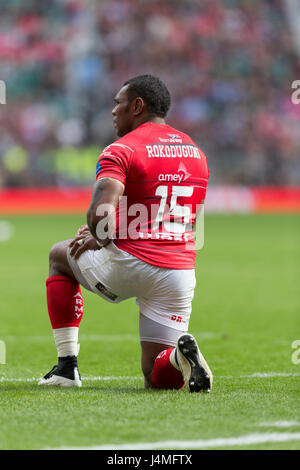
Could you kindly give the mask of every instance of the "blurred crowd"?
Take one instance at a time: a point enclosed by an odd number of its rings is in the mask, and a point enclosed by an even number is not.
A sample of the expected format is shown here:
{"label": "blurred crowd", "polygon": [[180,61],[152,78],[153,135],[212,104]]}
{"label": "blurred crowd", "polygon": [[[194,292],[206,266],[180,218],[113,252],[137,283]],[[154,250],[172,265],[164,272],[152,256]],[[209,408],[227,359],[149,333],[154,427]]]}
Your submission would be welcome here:
{"label": "blurred crowd", "polygon": [[208,156],[212,184],[300,185],[300,105],[291,103],[292,82],[300,77],[300,62],[286,16],[282,0],[46,0],[2,0],[0,6],[0,79],[6,82],[6,105],[0,105],[0,187],[11,186],[66,185],[91,183],[98,154],[103,147],[116,139],[111,119],[114,95],[126,79],[139,74],[149,73],[162,77],[170,90],[173,102],[167,120],[170,125],[190,134]]}

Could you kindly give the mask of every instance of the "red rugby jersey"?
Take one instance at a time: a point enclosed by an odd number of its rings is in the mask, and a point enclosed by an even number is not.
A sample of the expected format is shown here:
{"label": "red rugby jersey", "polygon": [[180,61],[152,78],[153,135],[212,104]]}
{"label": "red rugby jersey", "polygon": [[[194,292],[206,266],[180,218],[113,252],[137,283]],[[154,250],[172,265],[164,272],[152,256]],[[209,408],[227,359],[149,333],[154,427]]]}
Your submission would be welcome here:
{"label": "red rugby jersey", "polygon": [[176,269],[194,269],[196,255],[193,228],[197,211],[205,197],[209,173],[205,155],[189,136],[167,125],[147,122],[105,148],[101,154],[97,163],[96,178],[112,177],[122,182],[125,186],[125,191],[117,209],[117,224],[114,242],[117,247],[152,265]]}

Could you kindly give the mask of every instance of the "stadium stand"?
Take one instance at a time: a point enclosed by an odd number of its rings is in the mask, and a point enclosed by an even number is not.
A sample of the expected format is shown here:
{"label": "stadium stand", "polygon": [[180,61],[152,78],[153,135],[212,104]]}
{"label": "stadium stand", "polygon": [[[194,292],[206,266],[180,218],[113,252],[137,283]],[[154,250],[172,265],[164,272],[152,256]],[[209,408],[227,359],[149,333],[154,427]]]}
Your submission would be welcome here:
{"label": "stadium stand", "polygon": [[110,117],[113,95],[122,82],[132,76],[143,73],[159,75],[169,86],[173,100],[168,120],[173,126],[186,130],[206,152],[211,172],[211,185],[264,185],[297,186],[300,179],[300,106],[291,102],[291,83],[300,76],[299,57],[287,11],[282,0],[187,0],[183,2],[148,0],[105,0],[91,2],[86,0],[26,0],[5,0],[0,5],[0,79],[5,81],[7,88],[7,104],[0,107],[0,187],[74,186],[90,184],[94,179],[95,164],[99,150],[116,138]]}

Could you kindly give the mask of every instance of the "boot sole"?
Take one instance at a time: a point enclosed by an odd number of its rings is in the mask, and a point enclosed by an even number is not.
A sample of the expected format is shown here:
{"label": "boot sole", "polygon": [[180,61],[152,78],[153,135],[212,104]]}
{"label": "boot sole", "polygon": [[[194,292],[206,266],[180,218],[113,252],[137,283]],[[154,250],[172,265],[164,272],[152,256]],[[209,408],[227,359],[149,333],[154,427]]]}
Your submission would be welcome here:
{"label": "boot sole", "polygon": [[187,361],[189,365],[189,371],[186,366],[182,365],[183,372],[185,383],[191,393],[204,391],[205,392],[211,392],[211,377],[203,365],[204,359],[200,353],[195,338],[191,335],[182,335],[178,340],[178,348],[180,352],[184,357]]}

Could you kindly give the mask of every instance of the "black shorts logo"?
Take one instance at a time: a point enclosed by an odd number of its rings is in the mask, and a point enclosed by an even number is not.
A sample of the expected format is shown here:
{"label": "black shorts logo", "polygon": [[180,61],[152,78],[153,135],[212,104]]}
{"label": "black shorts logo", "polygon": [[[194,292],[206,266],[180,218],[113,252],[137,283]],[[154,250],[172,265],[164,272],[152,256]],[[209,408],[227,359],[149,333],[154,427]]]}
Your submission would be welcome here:
{"label": "black shorts logo", "polygon": [[111,300],[114,301],[118,298],[118,296],[111,292],[100,282],[98,282],[95,287],[105,296]]}

